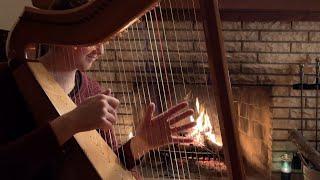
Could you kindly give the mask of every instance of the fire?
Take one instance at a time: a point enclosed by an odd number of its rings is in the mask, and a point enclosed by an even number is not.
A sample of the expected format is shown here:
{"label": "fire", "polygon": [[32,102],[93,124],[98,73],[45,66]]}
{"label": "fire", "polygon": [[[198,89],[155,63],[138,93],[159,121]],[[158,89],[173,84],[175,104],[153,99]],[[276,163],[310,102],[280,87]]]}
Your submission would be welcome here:
{"label": "fire", "polygon": [[128,140],[129,139],[133,138],[133,133],[131,131],[128,136]]}
{"label": "fire", "polygon": [[218,146],[222,146],[222,143],[218,142],[214,133],[214,131],[210,121],[210,118],[204,107],[200,105],[198,98],[196,98],[196,103],[197,117],[195,120],[194,116],[191,116],[190,119],[191,122],[196,122],[196,126],[192,129],[191,135],[195,140],[196,142],[200,144],[204,144],[204,138],[205,138]]}

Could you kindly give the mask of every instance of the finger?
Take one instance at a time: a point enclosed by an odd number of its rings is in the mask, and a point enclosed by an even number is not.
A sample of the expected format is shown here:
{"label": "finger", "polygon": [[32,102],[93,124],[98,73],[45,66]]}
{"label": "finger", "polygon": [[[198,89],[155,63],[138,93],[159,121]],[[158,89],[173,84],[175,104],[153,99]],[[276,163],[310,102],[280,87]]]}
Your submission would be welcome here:
{"label": "finger", "polygon": [[177,127],[171,128],[171,133],[177,133],[183,131],[185,131],[194,127],[195,125],[196,127],[196,122],[190,122],[192,123],[188,123],[188,124]]}
{"label": "finger", "polygon": [[108,121],[113,124],[117,123],[116,122],[116,118],[113,114],[109,113],[107,113],[106,117],[105,115],[106,121]]}
{"label": "finger", "polygon": [[106,109],[108,110],[107,111],[116,117],[114,118],[117,118],[117,112],[114,108],[110,107]]}
{"label": "finger", "polygon": [[154,118],[156,120],[162,119],[166,119],[170,117],[172,115],[178,112],[188,106],[188,104],[185,100],[184,102],[182,102],[170,108],[165,112],[159,115]]}
{"label": "finger", "polygon": [[178,136],[172,136],[172,142],[175,143],[188,143],[189,144],[193,142],[193,138]]}
{"label": "finger", "polygon": [[107,90],[102,93],[103,94],[109,96],[111,96],[111,89],[109,87]]}
{"label": "finger", "polygon": [[107,98],[108,105],[109,103],[114,109],[117,108],[120,103],[120,102],[117,98],[110,96],[105,97]]}
{"label": "finger", "polygon": [[113,128],[112,123],[106,120],[106,122],[105,120],[101,128],[99,129],[102,129],[106,131],[107,131]]}
{"label": "finger", "polygon": [[169,124],[172,125],[192,115],[193,115],[194,111],[191,109],[189,109],[180,114],[168,120]]}
{"label": "finger", "polygon": [[145,117],[145,123],[150,123],[151,120],[153,116],[154,110],[155,112],[155,104],[154,103],[150,103],[147,109]]}

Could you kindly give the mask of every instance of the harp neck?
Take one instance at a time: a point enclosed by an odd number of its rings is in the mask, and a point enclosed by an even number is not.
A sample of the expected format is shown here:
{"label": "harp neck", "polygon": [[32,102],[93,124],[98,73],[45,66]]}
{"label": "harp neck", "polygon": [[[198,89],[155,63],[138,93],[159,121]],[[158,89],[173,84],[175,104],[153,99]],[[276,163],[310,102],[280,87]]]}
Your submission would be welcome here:
{"label": "harp neck", "polygon": [[86,46],[95,44],[106,40],[132,23],[147,11],[157,5],[158,0],[141,0],[137,1],[127,0],[119,0],[115,1],[107,0],[95,0],[75,9],[59,11],[47,10],[41,10],[29,7],[26,7],[9,36],[7,43],[7,57],[11,60],[21,60],[25,59],[25,49],[30,45],[39,43],[50,44]]}

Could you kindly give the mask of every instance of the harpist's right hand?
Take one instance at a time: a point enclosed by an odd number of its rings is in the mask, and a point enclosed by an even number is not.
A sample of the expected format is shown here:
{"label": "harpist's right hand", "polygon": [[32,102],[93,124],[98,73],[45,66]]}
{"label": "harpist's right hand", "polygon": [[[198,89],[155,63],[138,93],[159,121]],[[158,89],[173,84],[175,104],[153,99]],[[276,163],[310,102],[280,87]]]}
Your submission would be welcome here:
{"label": "harpist's right hand", "polygon": [[64,144],[73,135],[79,132],[91,130],[96,129],[100,129],[107,130],[112,129],[114,123],[116,123],[117,118],[117,114],[116,110],[119,104],[119,100],[111,96],[110,95],[110,90],[103,93],[89,98],[72,111],[63,115],[51,122],[51,126],[56,135],[60,145]]}

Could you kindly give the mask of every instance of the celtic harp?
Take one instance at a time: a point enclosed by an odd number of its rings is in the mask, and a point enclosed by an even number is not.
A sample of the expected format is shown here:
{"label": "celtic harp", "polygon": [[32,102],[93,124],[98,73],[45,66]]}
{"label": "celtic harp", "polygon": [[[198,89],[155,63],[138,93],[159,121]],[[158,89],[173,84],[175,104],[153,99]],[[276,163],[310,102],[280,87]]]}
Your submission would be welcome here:
{"label": "celtic harp", "polygon": [[[196,121],[197,125],[192,131],[186,132],[184,136],[193,136],[197,141],[193,144],[174,144],[159,148],[147,153],[137,169],[143,178],[164,179],[207,179],[206,172],[212,179],[227,177],[231,179],[244,179],[244,174],[234,116],[231,88],[225,56],[218,5],[217,0],[189,0],[186,7],[182,0],[140,0],[136,1],[128,0],[96,0],[75,9],[61,11],[41,10],[27,7],[10,34],[7,45],[7,54],[10,59],[9,63],[19,88],[27,102],[37,124],[53,119],[74,109],[75,105],[63,91],[41,63],[26,57],[26,49],[37,44],[49,44],[83,46],[88,46],[107,41],[104,54],[96,67],[88,73],[102,85],[112,89],[115,96],[119,96],[124,111],[123,115],[132,117],[131,122],[124,118],[120,111],[117,133],[121,141],[135,135],[135,128],[139,123],[139,119],[143,113],[145,105],[152,101],[156,103],[158,112],[162,112],[183,99],[187,99],[191,105],[195,105],[196,114],[186,121]],[[126,170],[120,165],[116,155],[96,130],[77,134],[68,142],[73,150],[66,165],[66,178],[71,173],[73,178],[84,179],[134,179],[130,172]],[[203,44],[197,61],[184,59],[186,54],[195,49],[196,45]],[[181,44],[189,41],[190,36],[194,36],[193,49]],[[192,29],[187,24],[185,28],[179,29],[179,22],[193,22]],[[181,29],[185,29],[187,38],[180,40],[178,35]],[[123,131],[130,125],[131,131],[129,136]],[[206,166],[206,162],[215,164],[212,170]],[[195,28],[199,23],[202,28]],[[218,141],[211,142],[212,138]]]}
{"label": "celtic harp", "polygon": [[[25,51],[27,47],[37,43],[67,45],[90,45],[102,42],[118,32],[146,11],[155,6],[157,1],[146,0],[135,2],[128,0],[113,1],[107,0],[96,0],[82,7],[61,12],[57,11],[47,11],[26,7],[22,15],[9,36],[7,46],[7,55],[10,60],[9,64],[12,68],[15,79],[20,90],[27,102],[37,124],[41,125],[45,121],[51,120],[73,109],[75,105],[63,91],[40,63],[27,61]],[[68,162],[70,167],[69,171],[77,171],[72,173],[80,179],[132,179],[133,177],[126,171],[120,165],[115,154],[106,144],[96,131],[77,133],[71,141],[74,149],[70,158],[72,162]],[[90,34],[84,34],[90,27],[94,27]],[[127,4],[124,8],[123,4]],[[82,160],[81,164],[78,160]]]}

